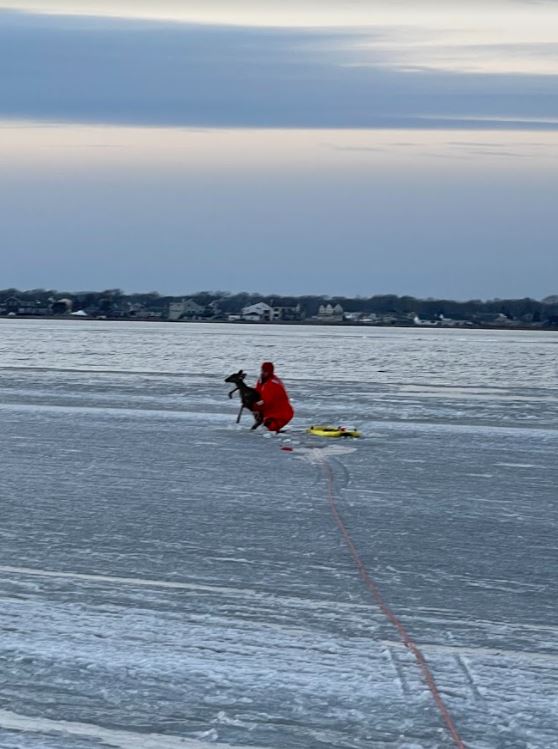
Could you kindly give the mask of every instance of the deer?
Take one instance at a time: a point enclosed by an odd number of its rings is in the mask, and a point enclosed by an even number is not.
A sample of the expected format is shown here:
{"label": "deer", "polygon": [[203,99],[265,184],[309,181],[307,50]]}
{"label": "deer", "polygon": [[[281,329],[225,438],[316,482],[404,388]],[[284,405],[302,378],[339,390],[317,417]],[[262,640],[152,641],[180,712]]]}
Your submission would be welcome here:
{"label": "deer", "polygon": [[261,401],[261,395],[256,389],[249,386],[245,383],[246,373],[241,369],[237,372],[232,374],[225,379],[225,382],[234,384],[235,388],[228,393],[230,399],[237,390],[241,400],[241,406],[236,421],[238,425],[244,408],[246,408],[252,412],[255,421],[251,428],[253,430],[257,429],[262,424],[263,418],[261,412],[254,410],[255,405]]}

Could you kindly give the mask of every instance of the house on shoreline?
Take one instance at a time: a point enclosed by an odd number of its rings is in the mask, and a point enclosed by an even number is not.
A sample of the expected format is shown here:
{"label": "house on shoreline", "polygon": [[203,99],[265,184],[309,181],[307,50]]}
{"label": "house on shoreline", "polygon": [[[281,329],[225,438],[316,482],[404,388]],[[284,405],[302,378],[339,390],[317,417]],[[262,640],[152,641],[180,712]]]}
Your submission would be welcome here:
{"label": "house on shoreline", "polygon": [[344,318],[344,308],[338,303],[334,305],[328,303],[319,305],[318,313],[316,317],[317,321],[328,323],[343,322]]}
{"label": "house on shoreline", "polygon": [[254,322],[289,322],[302,321],[305,317],[304,312],[300,304],[293,306],[273,306],[262,301],[242,308],[240,315],[229,315],[229,320],[238,320]]}
{"label": "house on shoreline", "polygon": [[186,319],[199,319],[205,314],[205,308],[198,304],[193,299],[182,299],[181,301],[169,303],[168,316],[168,321],[178,321]]}

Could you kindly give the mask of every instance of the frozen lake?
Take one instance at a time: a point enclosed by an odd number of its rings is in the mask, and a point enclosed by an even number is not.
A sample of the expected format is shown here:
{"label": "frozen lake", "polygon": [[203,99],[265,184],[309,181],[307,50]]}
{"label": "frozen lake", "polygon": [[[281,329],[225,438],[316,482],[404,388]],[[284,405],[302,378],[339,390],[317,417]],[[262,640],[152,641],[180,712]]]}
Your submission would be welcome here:
{"label": "frozen lake", "polygon": [[[553,749],[558,745],[558,333],[179,324],[1,320],[0,325],[0,416],[3,424],[0,541],[0,749],[227,749],[444,749],[456,746],[412,653],[363,582],[330,508],[332,499],[370,578],[426,658],[443,700],[467,749]],[[263,359],[272,359],[289,389],[297,413],[289,433],[276,437],[250,432],[248,415],[237,428],[238,401],[228,401],[224,376],[243,366],[254,380]],[[361,428],[362,440],[327,441],[304,434],[305,427],[321,421]]]}

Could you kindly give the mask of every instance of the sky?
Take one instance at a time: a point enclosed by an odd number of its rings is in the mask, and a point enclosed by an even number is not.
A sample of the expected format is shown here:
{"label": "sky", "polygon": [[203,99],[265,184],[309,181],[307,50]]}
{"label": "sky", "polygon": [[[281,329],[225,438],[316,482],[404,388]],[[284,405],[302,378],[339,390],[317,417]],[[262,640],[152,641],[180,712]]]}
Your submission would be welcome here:
{"label": "sky", "polygon": [[558,182],[558,0],[427,1],[393,0],[17,0],[0,1],[0,288],[86,290],[113,288],[183,295],[202,290],[252,291],[267,294],[323,294],[351,296],[390,293],[462,299],[530,296],[538,299],[558,292],[557,202]]}

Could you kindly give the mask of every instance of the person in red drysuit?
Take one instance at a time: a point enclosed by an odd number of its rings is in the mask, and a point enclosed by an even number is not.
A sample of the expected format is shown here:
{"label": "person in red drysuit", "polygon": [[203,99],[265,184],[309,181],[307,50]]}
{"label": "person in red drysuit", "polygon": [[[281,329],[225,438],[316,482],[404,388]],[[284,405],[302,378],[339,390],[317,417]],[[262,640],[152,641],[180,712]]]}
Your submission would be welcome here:
{"label": "person in red drysuit", "polygon": [[260,376],[256,384],[256,388],[261,396],[261,400],[256,404],[255,409],[261,412],[264,426],[270,431],[279,432],[286,424],[290,422],[294,415],[294,411],[291,404],[285,387],[282,382],[274,373],[274,365],[270,362],[263,362]]}

